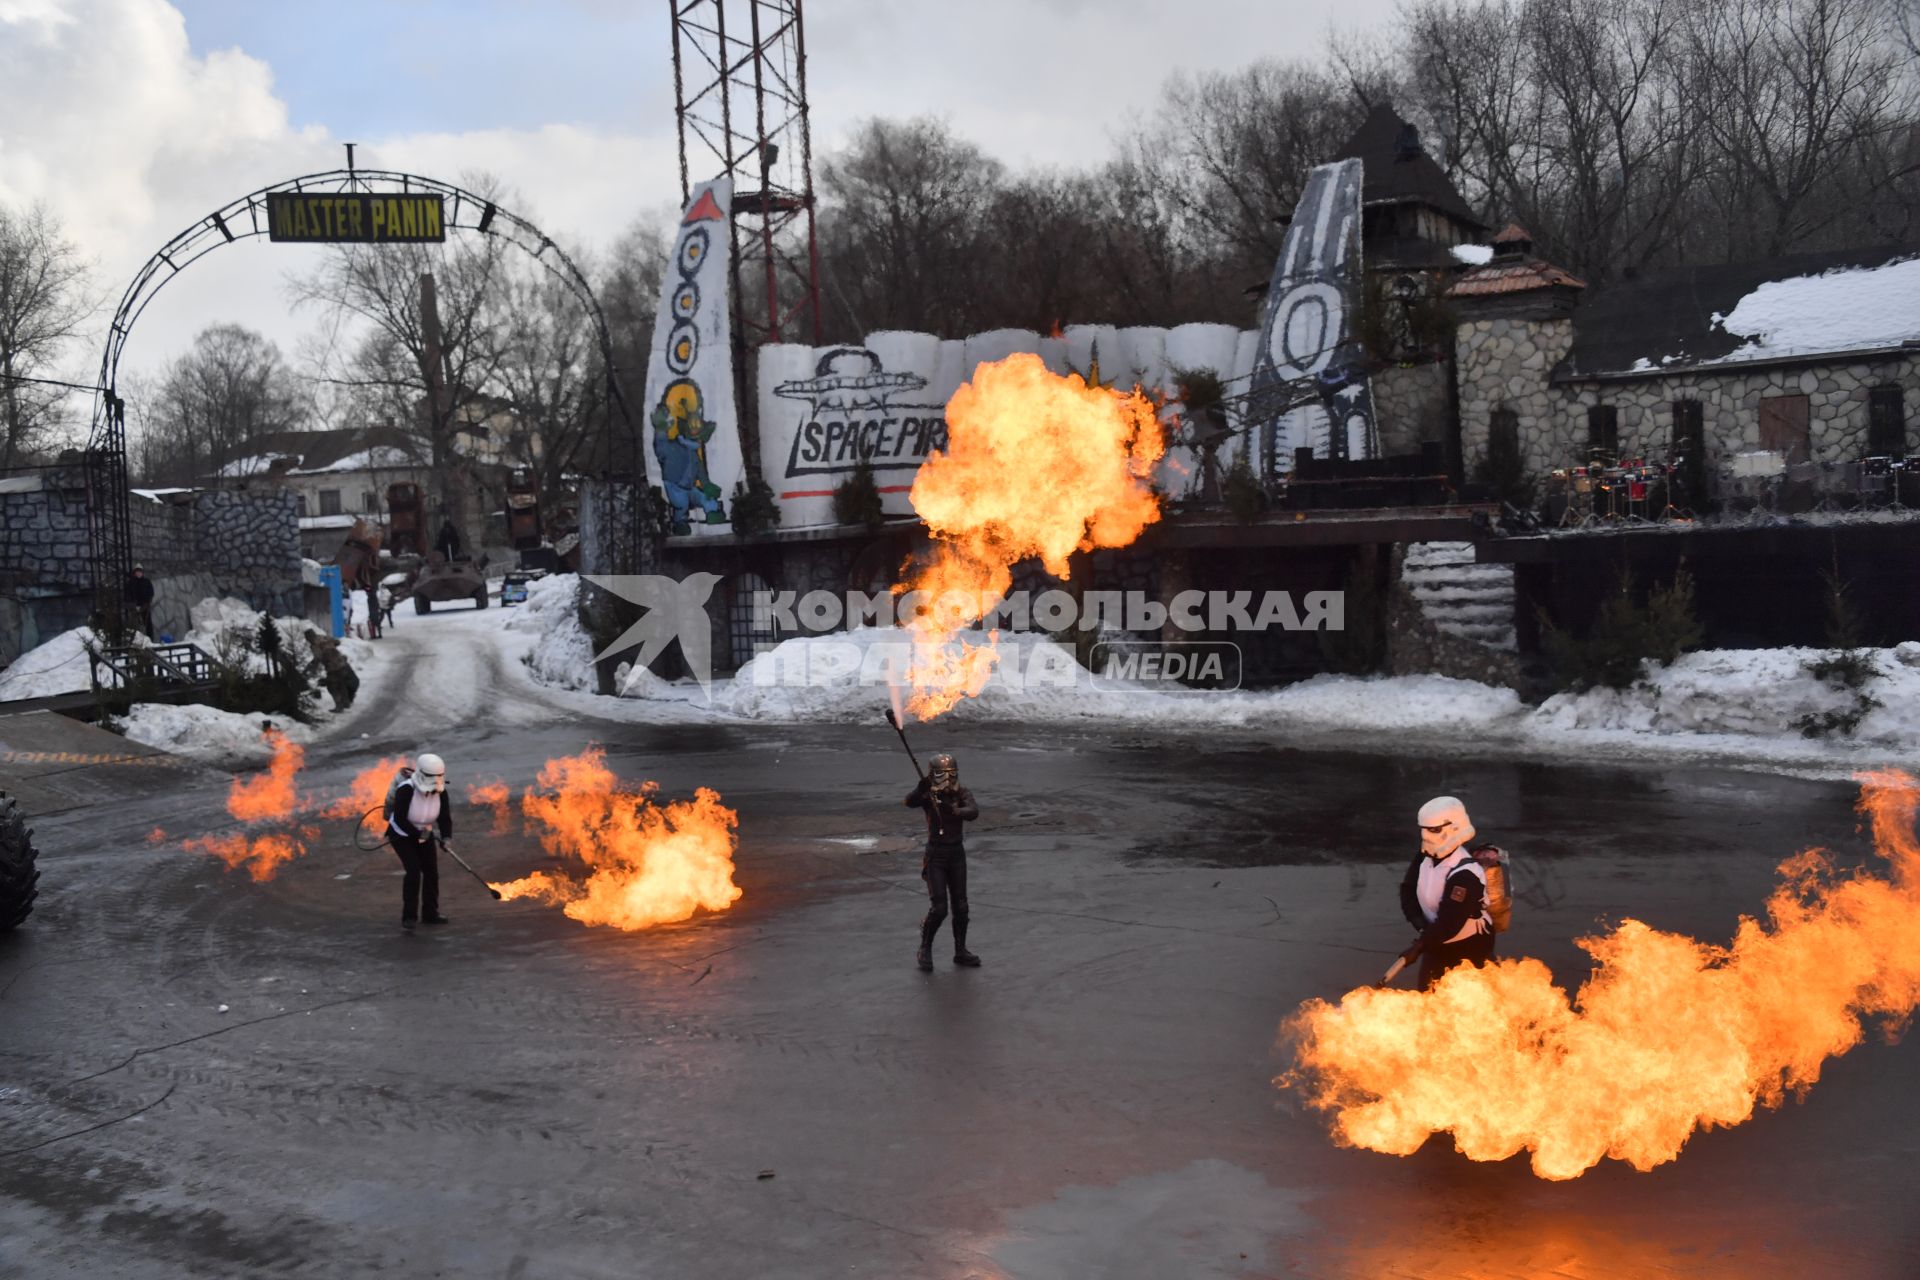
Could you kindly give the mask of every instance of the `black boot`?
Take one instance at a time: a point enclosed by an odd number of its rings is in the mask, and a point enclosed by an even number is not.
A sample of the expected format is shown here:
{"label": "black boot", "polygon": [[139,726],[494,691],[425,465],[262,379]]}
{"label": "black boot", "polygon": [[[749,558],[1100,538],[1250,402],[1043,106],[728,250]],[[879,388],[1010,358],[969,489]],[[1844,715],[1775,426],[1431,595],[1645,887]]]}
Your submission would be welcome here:
{"label": "black boot", "polygon": [[970,967],[980,967],[981,959],[966,948],[966,938],[968,927],[968,919],[964,916],[955,915],[953,928],[955,949],[953,958],[955,966]]}
{"label": "black boot", "polygon": [[934,967],[932,959],[931,946],[934,935],[938,927],[939,922],[929,919],[923,922],[920,945],[916,955],[916,962],[919,969],[924,972],[932,972]]}

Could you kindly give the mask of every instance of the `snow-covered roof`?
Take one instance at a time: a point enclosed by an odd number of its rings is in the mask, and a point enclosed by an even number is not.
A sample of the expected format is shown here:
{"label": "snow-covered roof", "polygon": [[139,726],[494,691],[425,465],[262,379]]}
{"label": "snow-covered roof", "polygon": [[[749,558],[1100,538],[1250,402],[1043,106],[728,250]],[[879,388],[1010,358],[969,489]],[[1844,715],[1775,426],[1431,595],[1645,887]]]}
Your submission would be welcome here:
{"label": "snow-covered roof", "polygon": [[1555,375],[1558,380],[1656,375],[1690,369],[1726,368],[1781,361],[1825,361],[1920,347],[1920,252],[1881,249],[1843,251],[1760,262],[1677,269],[1622,282],[1598,291],[1573,313],[1573,348]]}
{"label": "snow-covered roof", "polygon": [[1459,263],[1473,265],[1484,265],[1491,261],[1494,253],[1492,245],[1470,244],[1452,245],[1449,251],[1452,258]]}
{"label": "snow-covered roof", "polygon": [[1887,263],[1875,268],[1843,269],[1767,282],[1742,297],[1729,314],[1712,317],[1717,326],[1747,343],[1719,363],[1876,349],[1920,341],[1920,257]]}
{"label": "snow-covered roof", "polygon": [[365,517],[343,513],[341,514],[299,517],[299,527],[303,530],[350,528],[357,521]]}
{"label": "snow-covered roof", "polygon": [[158,503],[168,496],[191,493],[194,489],[178,487],[152,488],[148,489],[136,488],[130,490],[130,494]]}
{"label": "snow-covered roof", "polygon": [[333,459],[321,466],[295,468],[290,475],[313,475],[380,470],[413,469],[421,466],[412,456],[399,448],[378,445]]}
{"label": "snow-covered roof", "polygon": [[221,478],[246,478],[266,474],[277,459],[278,455],[256,454],[231,460],[220,469],[219,474]]}

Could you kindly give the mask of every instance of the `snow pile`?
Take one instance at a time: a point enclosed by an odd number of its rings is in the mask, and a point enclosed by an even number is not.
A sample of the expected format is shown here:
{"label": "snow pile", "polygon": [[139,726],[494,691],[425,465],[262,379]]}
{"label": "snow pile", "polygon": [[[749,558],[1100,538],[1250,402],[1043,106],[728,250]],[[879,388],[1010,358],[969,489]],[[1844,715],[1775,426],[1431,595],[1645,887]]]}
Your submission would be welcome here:
{"label": "snow pile", "polygon": [[[234,597],[206,597],[189,609],[190,627],[181,640],[193,643],[217,660],[238,659],[243,651],[242,639],[247,647],[256,646],[263,614]],[[274,620],[282,638],[283,652],[303,666],[311,655],[304,634],[311,624],[301,618],[282,617]],[[255,647],[245,653],[246,668],[253,673],[265,673],[265,664]]]}
{"label": "snow pile", "polygon": [[312,729],[287,718],[256,713],[241,715],[198,704],[179,705],[143,703],[132,706],[122,722],[122,731],[128,739],[178,754],[218,763],[239,764],[265,763],[273,754],[262,734],[269,723],[296,744],[310,742]]}
{"label": "snow pile", "polygon": [[[1533,712],[1530,726],[1535,733],[1678,735],[1802,740],[1796,720],[1854,706],[1854,694],[1834,689],[1806,672],[1806,665],[1829,651],[1800,648],[1764,650],[1719,650],[1690,653],[1626,692],[1603,689],[1556,695]],[[1909,642],[1894,650],[1871,651],[1881,678],[1869,681],[1864,691],[1884,704],[1866,716],[1849,741],[1864,746],[1904,748],[1920,745],[1920,644]]]}
{"label": "snow pile", "polygon": [[91,686],[91,667],[86,646],[95,641],[91,628],[81,627],[64,632],[22,654],[0,674],[0,700],[36,698],[89,690]]}
{"label": "snow pile", "polygon": [[1727,363],[1863,349],[1894,347],[1920,339],[1920,256],[1867,269],[1843,269],[1764,283],[1741,299],[1731,312],[1716,319],[1727,332],[1752,340],[1729,356],[1705,363]]}
{"label": "snow pile", "polygon": [[[1377,732],[1495,730],[1515,720],[1524,709],[1513,692],[1431,675],[1391,680],[1322,676],[1282,689],[1259,692],[1204,692],[1172,685],[1094,675],[1078,665],[1069,649],[1038,633],[1008,632],[999,637],[1000,661],[980,696],[964,700],[950,713],[954,719],[1095,720],[1174,727],[1243,727],[1331,732]],[[862,720],[876,717],[897,699],[891,689],[910,659],[908,634],[896,628],[863,628],[850,632],[789,640],[750,661],[730,681],[716,682],[711,696],[714,708],[742,718],[760,720]],[[971,648],[986,644],[984,633],[969,632],[959,642]]]}
{"label": "snow pile", "polygon": [[512,608],[502,627],[505,631],[531,633],[534,642],[521,659],[537,682],[561,688],[591,692],[596,688],[593,641],[579,622],[577,609],[579,578],[574,574],[547,575],[528,584],[527,601]]}

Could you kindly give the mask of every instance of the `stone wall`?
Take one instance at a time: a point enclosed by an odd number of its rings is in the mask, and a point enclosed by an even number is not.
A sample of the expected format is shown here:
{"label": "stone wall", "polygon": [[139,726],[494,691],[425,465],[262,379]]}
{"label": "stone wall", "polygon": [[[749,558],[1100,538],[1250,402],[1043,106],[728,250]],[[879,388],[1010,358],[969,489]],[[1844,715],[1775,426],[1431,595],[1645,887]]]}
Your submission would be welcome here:
{"label": "stone wall", "polygon": [[[294,495],[283,490],[263,493],[204,492],[182,502],[156,502],[132,495],[128,509],[132,558],[155,584],[155,631],[179,637],[188,630],[190,606],[209,596],[232,596],[280,615],[299,615],[304,608]],[[92,611],[92,560],[83,472],[48,472],[40,490],[0,495],[0,664],[58,633],[84,623]]]}
{"label": "stone wall", "polygon": [[[256,609],[269,610],[276,615],[298,616],[303,613],[302,571],[295,495],[282,489],[259,493],[208,491],[197,495],[194,502],[194,555],[200,571],[210,576],[218,587],[217,594],[239,597]],[[136,555],[141,550],[136,536]]]}
{"label": "stone wall", "polygon": [[[1571,319],[1497,316],[1463,322],[1457,329],[1455,347],[1458,378],[1462,460],[1465,475],[1471,478],[1486,460],[1492,412],[1502,409],[1513,410],[1518,417],[1522,458],[1530,475],[1569,465],[1571,442],[1565,429],[1572,416],[1565,393],[1549,385],[1550,372],[1569,352],[1573,335]],[[1585,416],[1580,417],[1577,441],[1582,462],[1585,448]]]}
{"label": "stone wall", "polygon": [[1554,469],[1584,463],[1588,445],[1587,409],[1598,404],[1616,406],[1621,455],[1664,457],[1669,448],[1674,400],[1701,401],[1710,472],[1731,454],[1759,448],[1760,399],[1767,396],[1802,394],[1809,396],[1811,460],[1819,464],[1855,462],[1867,453],[1869,387],[1895,381],[1908,388],[1908,451],[1920,452],[1920,355],[1861,362],[1747,369],[1723,367],[1602,381],[1551,383],[1551,373],[1571,347],[1572,320],[1493,317],[1462,323],[1456,336],[1463,456],[1469,476],[1486,455],[1492,412],[1509,408],[1518,416],[1522,460],[1536,481]]}
{"label": "stone wall", "polygon": [[1370,381],[1383,454],[1390,456],[1417,454],[1424,442],[1444,443],[1449,437],[1450,408],[1447,366],[1442,362],[1404,367],[1390,367],[1374,375]]}
{"label": "stone wall", "polygon": [[1760,448],[1760,402],[1763,397],[1803,394],[1809,398],[1811,460],[1816,463],[1852,463],[1867,455],[1869,387],[1894,382],[1907,387],[1907,449],[1913,453],[1920,445],[1920,416],[1914,403],[1920,392],[1920,355],[1867,362],[1749,370],[1713,369],[1627,380],[1572,383],[1554,388],[1562,406],[1558,427],[1563,457],[1586,448],[1586,409],[1596,404],[1617,406],[1621,451],[1628,456],[1665,455],[1671,431],[1671,404],[1684,399],[1701,401],[1710,470],[1727,455]]}
{"label": "stone wall", "polygon": [[44,472],[40,490],[0,495],[0,591],[29,586],[48,591],[70,590],[87,591],[91,586],[90,540],[85,473],[79,469]]}

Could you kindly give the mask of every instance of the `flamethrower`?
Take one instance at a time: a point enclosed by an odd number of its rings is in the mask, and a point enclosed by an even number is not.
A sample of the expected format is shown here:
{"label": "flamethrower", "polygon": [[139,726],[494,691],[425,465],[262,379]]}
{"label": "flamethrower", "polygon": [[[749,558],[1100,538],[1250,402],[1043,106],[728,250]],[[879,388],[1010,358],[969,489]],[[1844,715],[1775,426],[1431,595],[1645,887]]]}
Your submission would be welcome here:
{"label": "flamethrower", "polygon": [[924,780],[926,775],[919,765],[917,759],[905,735],[904,728],[893,710],[889,707],[885,713],[886,720],[895,730],[914,767],[917,776]]}
{"label": "flamethrower", "polygon": [[449,843],[435,835],[435,841],[441,850],[470,875],[474,877],[489,893],[495,901],[503,900],[501,892],[495,888],[460,856]]}

